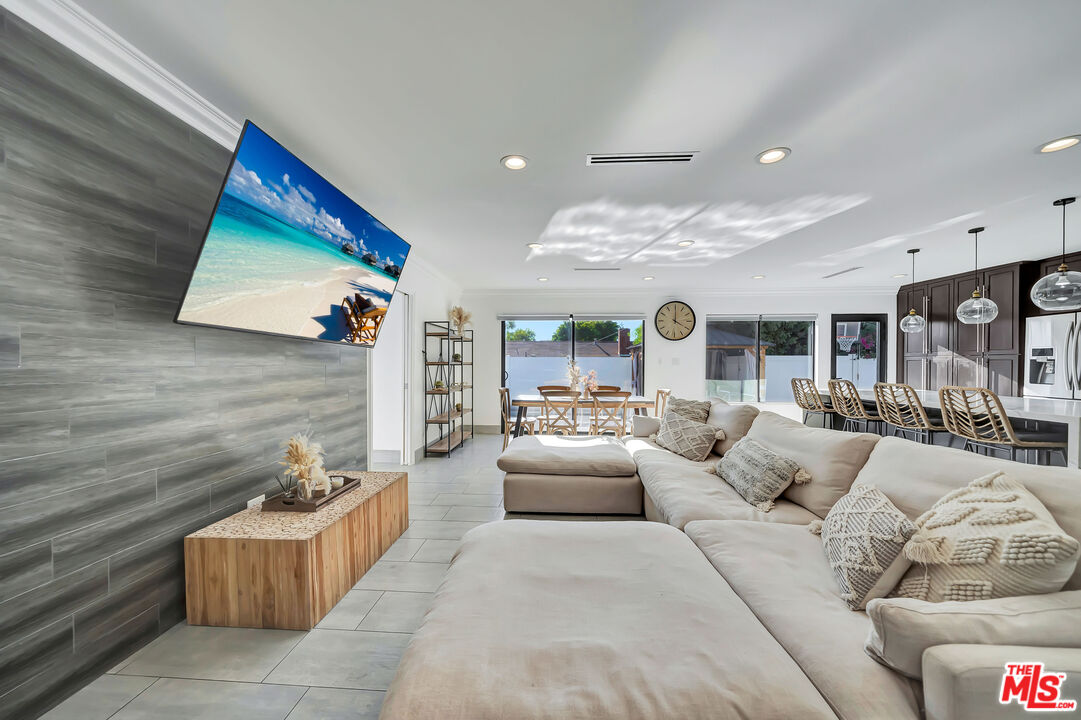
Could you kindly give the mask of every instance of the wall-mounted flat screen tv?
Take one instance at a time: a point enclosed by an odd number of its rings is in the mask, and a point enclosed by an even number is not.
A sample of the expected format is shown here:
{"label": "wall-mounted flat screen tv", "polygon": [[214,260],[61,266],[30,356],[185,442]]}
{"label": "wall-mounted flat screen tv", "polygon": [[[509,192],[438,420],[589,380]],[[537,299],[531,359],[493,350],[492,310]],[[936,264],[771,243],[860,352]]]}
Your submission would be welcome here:
{"label": "wall-mounted flat screen tv", "polygon": [[249,121],[244,127],[207,230],[188,288],[175,318],[182,323],[373,347],[411,246],[259,128]]}

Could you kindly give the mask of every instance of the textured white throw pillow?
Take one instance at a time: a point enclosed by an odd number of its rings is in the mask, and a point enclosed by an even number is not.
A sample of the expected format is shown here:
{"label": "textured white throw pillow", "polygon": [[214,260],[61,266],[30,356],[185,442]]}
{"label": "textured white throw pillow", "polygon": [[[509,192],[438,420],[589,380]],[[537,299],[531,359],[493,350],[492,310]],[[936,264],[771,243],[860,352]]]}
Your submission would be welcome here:
{"label": "textured white throw pillow", "polygon": [[706,460],[716,440],[723,436],[723,432],[712,426],[691,420],[673,411],[666,411],[655,439],[656,443],[661,447],[697,462]]}
{"label": "textured white throw pillow", "polygon": [[792,483],[805,483],[811,480],[810,475],[803,470],[798,463],[776,453],[750,438],[744,437],[734,444],[730,450],[716,463],[714,470],[718,476],[731,486],[749,503],[762,512],[770,512],[777,497]]}
{"label": "textured white throw pillow", "polygon": [[915,521],[921,540],[912,539],[905,548],[906,555],[915,563],[891,595],[935,602],[954,600],[976,600],[1047,593],[1060,590],[1073,574],[1081,552],[1081,543],[1066,534],[1043,504],[1019,482],[1011,479],[1004,472],[997,472],[973,481],[967,486],[948,493]]}
{"label": "textured white throw pillow", "polygon": [[895,587],[912,563],[903,552],[904,547],[916,532],[916,526],[874,485],[856,484],[831,509],[824,521],[811,523],[810,530],[821,534],[826,555],[841,590],[841,598],[853,609],[863,609],[871,599],[884,597]]}

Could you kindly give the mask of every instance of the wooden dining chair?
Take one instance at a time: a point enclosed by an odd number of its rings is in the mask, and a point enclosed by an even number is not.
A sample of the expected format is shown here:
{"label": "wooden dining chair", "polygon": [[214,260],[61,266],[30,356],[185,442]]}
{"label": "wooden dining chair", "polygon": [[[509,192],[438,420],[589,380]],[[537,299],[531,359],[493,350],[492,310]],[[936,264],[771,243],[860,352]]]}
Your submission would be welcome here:
{"label": "wooden dining chair", "polygon": [[[506,449],[513,433],[516,420],[512,411],[511,399],[509,389],[502,386],[499,390],[501,409],[504,427],[503,438],[503,449]],[[539,432],[543,432],[543,420],[540,418],[533,418],[525,417],[522,426],[523,431],[529,434],[535,434]]]}
{"label": "wooden dining chair", "polygon": [[941,416],[936,413],[934,417],[927,411],[913,388],[905,383],[886,383],[880,382],[875,384],[874,391],[879,414],[889,426],[893,426],[892,434],[907,437],[911,434],[914,441],[926,443],[933,443],[934,432],[949,432],[948,428],[941,423]]}
{"label": "wooden dining chair", "polygon": [[571,390],[570,385],[542,385],[537,387],[538,393],[542,394],[546,391],[555,391],[570,392]]}
{"label": "wooden dining chair", "polygon": [[881,426],[882,416],[869,412],[864,404],[854,383],[846,379],[831,379],[828,383],[831,405],[835,412],[845,419],[842,430],[863,431],[869,431],[872,423]]}
{"label": "wooden dining chair", "polygon": [[541,390],[544,402],[544,411],[543,420],[545,433],[550,434],[576,435],[578,431],[578,412],[580,397],[578,393],[568,390],[560,389],[556,390]]}
{"label": "wooden dining chair", "polygon": [[594,435],[599,435],[612,431],[618,438],[627,435],[627,403],[632,393],[619,390],[596,390],[591,393],[592,413],[590,420],[589,434]]}
{"label": "wooden dining chair", "polygon": [[[813,414],[822,415],[823,427],[832,427],[832,419],[835,413],[829,400],[822,398],[812,378],[791,378],[791,385],[794,399],[797,405],[803,412],[803,423],[806,424],[808,417]],[[831,420],[827,426],[827,418]]]}
{"label": "wooden dining chair", "polygon": [[658,388],[656,395],[655,408],[654,408],[656,417],[663,418],[666,407],[667,401],[672,391],[666,388]]}
{"label": "wooden dining chair", "polygon": [[1026,451],[1026,460],[1030,451],[1035,451],[1036,464],[1050,464],[1050,452],[1060,453],[1065,464],[1067,441],[1062,432],[1015,429],[1005,412],[999,397],[990,389],[974,387],[944,386],[938,390],[944,425],[954,434],[965,440],[964,449],[975,451],[979,449],[1008,453],[1011,459],[1016,460],[1019,449]]}

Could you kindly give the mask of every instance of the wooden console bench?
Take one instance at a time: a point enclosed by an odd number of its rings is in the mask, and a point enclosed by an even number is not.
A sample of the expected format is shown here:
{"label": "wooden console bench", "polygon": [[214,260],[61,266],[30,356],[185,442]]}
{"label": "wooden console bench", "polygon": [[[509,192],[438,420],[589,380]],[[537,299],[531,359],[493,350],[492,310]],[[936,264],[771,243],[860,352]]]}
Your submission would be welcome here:
{"label": "wooden console bench", "polygon": [[359,478],[361,485],[317,512],[263,512],[257,508],[249,508],[198,531],[184,538],[187,617],[189,624],[257,628],[312,629],[408,527],[407,473],[366,472],[354,473],[334,472]]}

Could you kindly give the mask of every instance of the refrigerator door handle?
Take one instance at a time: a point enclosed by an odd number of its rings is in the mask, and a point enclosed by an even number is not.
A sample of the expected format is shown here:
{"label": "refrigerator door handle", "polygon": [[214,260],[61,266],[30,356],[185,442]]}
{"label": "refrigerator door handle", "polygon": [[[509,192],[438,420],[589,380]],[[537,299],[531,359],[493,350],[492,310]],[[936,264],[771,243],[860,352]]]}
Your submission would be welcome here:
{"label": "refrigerator door handle", "polygon": [[1074,365],[1070,358],[1071,342],[1074,332],[1076,323],[1076,319],[1071,321],[1066,333],[1063,357],[1065,362],[1063,368],[1065,373],[1067,388],[1073,393],[1075,386],[1073,375],[1073,369]]}
{"label": "refrigerator door handle", "polygon": [[1079,346],[1081,346],[1081,325],[1077,325],[1074,335],[1073,375],[1074,385],[1074,391],[1081,390],[1081,366],[1078,362],[1079,358]]}

